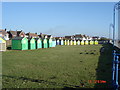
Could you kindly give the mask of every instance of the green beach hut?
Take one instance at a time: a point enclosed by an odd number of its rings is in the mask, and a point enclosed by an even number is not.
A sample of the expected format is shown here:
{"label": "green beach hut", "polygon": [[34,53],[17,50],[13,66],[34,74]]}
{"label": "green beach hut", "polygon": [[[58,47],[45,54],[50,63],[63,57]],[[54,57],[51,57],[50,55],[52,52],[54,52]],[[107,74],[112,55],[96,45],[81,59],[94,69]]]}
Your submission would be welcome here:
{"label": "green beach hut", "polygon": [[42,40],[43,39],[39,38],[34,39],[36,40],[36,47],[37,49],[42,48]]}
{"label": "green beach hut", "polygon": [[48,40],[48,47],[52,47],[52,35]]}
{"label": "green beach hut", "polygon": [[56,45],[56,39],[54,37],[52,40],[52,47],[55,47]]}
{"label": "green beach hut", "polygon": [[25,37],[16,37],[12,39],[12,49],[15,50],[28,50],[28,39]]}
{"label": "green beach hut", "polygon": [[30,39],[29,37],[28,44],[28,48],[31,50],[36,49],[36,40],[33,38]]}
{"label": "green beach hut", "polygon": [[45,36],[45,38],[43,40],[43,48],[48,48],[48,43],[47,36]]}

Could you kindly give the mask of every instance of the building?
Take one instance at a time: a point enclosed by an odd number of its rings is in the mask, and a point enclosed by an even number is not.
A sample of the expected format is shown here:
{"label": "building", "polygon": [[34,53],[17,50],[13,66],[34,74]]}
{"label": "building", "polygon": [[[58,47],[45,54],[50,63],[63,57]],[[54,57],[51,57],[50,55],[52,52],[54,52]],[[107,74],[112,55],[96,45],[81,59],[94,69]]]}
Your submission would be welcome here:
{"label": "building", "polygon": [[39,38],[44,39],[46,37],[47,39],[47,34],[43,34],[41,32],[39,36],[38,34]]}
{"label": "building", "polygon": [[40,37],[36,34],[38,33],[30,33],[30,32],[26,34],[26,37],[33,38],[38,38]]}
{"label": "building", "polygon": [[75,37],[76,40],[83,40],[83,35],[79,34],[76,34]]}
{"label": "building", "polygon": [[70,40],[75,38],[74,34],[73,36],[65,36],[65,39],[69,39]]}
{"label": "building", "polygon": [[15,37],[17,37],[17,31],[13,31],[11,30],[6,32],[9,34],[9,39],[11,39]]}
{"label": "building", "polygon": [[97,40],[101,39],[97,36],[92,37],[93,40]]}
{"label": "building", "polygon": [[17,37],[25,37],[25,33],[21,30],[19,31],[17,31]]}
{"label": "building", "polygon": [[93,39],[89,36],[80,34],[76,34],[75,36],[75,40],[91,40]]}
{"label": "building", "polygon": [[5,28],[5,30],[1,29],[0,29],[0,37],[2,37],[6,40],[9,40],[9,35],[6,30]]}

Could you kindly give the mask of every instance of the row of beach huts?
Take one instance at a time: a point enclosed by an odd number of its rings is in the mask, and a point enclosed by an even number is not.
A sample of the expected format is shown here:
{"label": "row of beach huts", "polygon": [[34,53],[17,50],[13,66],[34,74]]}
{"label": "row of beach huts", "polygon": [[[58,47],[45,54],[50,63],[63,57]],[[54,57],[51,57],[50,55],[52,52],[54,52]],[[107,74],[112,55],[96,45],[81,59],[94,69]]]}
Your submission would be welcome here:
{"label": "row of beach huts", "polygon": [[[71,40],[59,39],[51,38],[53,37],[41,39],[42,38],[34,38],[20,37],[17,37],[13,38],[11,42],[12,42],[11,47],[12,50],[30,50],[42,48],[48,48],[55,47],[57,45],[97,45],[98,43],[98,42],[96,39],[95,41],[91,40]],[[6,51],[6,42],[1,36],[0,38],[0,45],[1,43],[0,47],[0,51]]]}
{"label": "row of beach huts", "polygon": [[86,45],[91,44],[89,45],[96,44],[99,42],[96,40],[100,40],[100,38],[98,37],[91,37],[87,35],[77,34],[68,36],[60,37],[52,37],[52,35],[50,35],[39,33],[30,33],[32,32],[26,33],[22,30],[16,30],[16,31],[4,29],[0,29],[0,51],[13,50],[29,50],[41,48],[46,48],[55,47],[57,45]]}

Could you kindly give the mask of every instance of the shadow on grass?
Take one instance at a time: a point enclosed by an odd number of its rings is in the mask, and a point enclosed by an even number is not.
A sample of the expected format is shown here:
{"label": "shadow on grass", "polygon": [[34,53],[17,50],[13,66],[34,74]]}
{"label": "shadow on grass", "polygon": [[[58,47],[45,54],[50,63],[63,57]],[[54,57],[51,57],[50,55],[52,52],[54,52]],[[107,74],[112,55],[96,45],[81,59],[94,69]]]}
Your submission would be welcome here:
{"label": "shadow on grass", "polygon": [[95,86],[93,87],[96,88],[112,88],[111,84],[112,86],[112,50],[113,48],[111,44],[104,44],[102,45],[104,48],[103,54],[102,52],[99,57],[98,67],[96,69],[96,76],[97,76],[96,80],[103,80],[103,82],[96,82]]}
{"label": "shadow on grass", "polygon": [[11,50],[11,46],[9,46],[8,45],[7,50]]}
{"label": "shadow on grass", "polygon": [[75,88],[80,88],[82,87],[78,86],[67,84],[63,84],[49,81],[45,80],[33,79],[32,78],[20,77],[14,76],[2,75],[2,77],[5,77],[18,80],[28,81],[32,82],[41,83],[45,83],[51,85],[64,87],[62,88],[64,89],[68,88],[66,89]]}

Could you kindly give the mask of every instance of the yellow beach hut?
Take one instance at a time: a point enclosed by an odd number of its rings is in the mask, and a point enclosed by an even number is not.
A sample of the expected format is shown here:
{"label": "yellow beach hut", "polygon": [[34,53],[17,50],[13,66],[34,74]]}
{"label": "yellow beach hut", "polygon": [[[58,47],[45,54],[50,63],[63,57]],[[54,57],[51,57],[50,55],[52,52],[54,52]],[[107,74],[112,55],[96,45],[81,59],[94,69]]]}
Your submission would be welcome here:
{"label": "yellow beach hut", "polygon": [[0,51],[6,51],[6,42],[4,38],[0,37]]}

